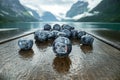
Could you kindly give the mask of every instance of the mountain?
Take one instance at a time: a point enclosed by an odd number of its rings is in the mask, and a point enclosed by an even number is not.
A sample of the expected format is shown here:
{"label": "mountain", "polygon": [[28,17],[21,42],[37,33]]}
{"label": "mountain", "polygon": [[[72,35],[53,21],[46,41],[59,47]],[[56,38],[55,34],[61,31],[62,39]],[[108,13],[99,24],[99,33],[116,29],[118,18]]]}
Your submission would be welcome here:
{"label": "mountain", "polygon": [[36,19],[28,13],[28,11],[20,4],[19,0],[0,0],[0,22],[7,22],[12,21],[10,22],[21,21],[36,21]]}
{"label": "mountain", "polygon": [[78,1],[74,4],[73,4],[71,8],[69,8],[71,9],[67,11],[66,16],[67,17],[73,17],[79,15],[77,14],[82,14],[88,10],[87,5],[88,7],[88,2],[80,1]]}
{"label": "mountain", "polygon": [[48,11],[41,10],[41,12],[38,11],[31,8],[25,6],[25,7],[29,13],[37,19],[37,20],[42,21],[59,21],[57,20],[55,15]]}
{"label": "mountain", "polygon": [[41,17],[41,20],[44,21],[58,21],[56,18],[51,12],[45,11]]}
{"label": "mountain", "polygon": [[89,12],[92,13],[93,13],[97,11],[98,13],[99,11],[99,14],[91,16],[88,16],[80,19],[77,21],[89,21],[90,23],[90,21],[94,22],[98,21],[96,22],[120,22],[120,0],[102,0],[104,1],[100,1],[102,2],[96,6],[92,11]]}
{"label": "mountain", "polygon": [[37,11],[25,6],[26,9],[29,13],[30,14],[35,18],[38,20],[40,20],[40,16],[38,12]]}

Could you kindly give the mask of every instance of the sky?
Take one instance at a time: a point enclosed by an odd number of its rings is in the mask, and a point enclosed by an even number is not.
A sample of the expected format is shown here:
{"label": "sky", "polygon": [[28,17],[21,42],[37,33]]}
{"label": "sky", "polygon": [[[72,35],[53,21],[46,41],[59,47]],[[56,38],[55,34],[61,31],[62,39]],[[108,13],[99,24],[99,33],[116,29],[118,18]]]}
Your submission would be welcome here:
{"label": "sky", "polygon": [[[55,15],[55,16],[64,17],[66,13],[71,7],[72,5],[78,1],[79,0],[20,0],[21,3],[26,6],[35,10],[39,13],[40,13],[41,16],[44,11],[49,11]],[[84,1],[88,1],[89,5],[88,8],[89,6],[90,10],[98,4],[101,0],[81,0]]]}

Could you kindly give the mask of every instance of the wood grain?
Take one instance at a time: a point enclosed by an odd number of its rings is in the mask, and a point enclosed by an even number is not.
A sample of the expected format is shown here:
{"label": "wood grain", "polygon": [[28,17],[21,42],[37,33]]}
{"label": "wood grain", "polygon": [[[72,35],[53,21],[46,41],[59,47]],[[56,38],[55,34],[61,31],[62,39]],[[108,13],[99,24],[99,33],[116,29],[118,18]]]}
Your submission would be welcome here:
{"label": "wood grain", "polygon": [[[49,41],[42,43],[36,43],[34,40],[34,44],[32,50],[26,51],[21,51],[17,45],[18,39],[11,41],[0,45],[0,80],[120,80],[120,51],[100,41],[95,39],[93,46],[88,46],[80,45],[79,41],[77,40],[72,40],[72,51],[69,57],[62,58],[56,57],[52,50],[52,42],[54,41]],[[33,34],[22,38],[33,39]]]}

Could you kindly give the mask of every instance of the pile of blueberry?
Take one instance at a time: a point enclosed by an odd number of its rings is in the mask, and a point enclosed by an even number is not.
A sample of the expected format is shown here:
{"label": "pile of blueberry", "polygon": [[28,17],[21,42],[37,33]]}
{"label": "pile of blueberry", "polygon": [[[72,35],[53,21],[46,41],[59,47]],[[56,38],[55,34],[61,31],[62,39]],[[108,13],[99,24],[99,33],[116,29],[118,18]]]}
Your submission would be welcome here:
{"label": "pile of blueberry", "polygon": [[[52,47],[55,54],[56,52],[56,56],[64,56],[69,55],[70,51],[71,53],[72,48],[72,44],[70,40],[71,38],[75,38],[80,40],[81,44],[86,45],[92,45],[94,40],[94,38],[90,35],[88,35],[85,31],[81,31],[75,30],[76,29],[72,26],[65,24],[64,23],[61,27],[59,24],[52,25],[54,26],[52,28],[51,25],[47,24],[45,24],[43,28],[43,30],[38,30],[34,32],[34,39],[39,42],[42,42],[52,39],[54,40]],[[29,40],[23,39],[22,41],[22,39],[18,41],[18,44],[21,50],[28,50],[32,48],[33,44],[33,40]]]}

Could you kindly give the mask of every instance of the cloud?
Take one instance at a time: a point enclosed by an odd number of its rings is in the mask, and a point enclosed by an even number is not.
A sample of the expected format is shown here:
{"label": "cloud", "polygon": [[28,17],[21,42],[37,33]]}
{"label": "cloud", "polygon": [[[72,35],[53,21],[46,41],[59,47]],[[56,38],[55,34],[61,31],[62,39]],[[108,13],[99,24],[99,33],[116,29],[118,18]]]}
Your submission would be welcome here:
{"label": "cloud", "polygon": [[[44,11],[49,11],[55,15],[59,17],[65,17],[66,12],[70,9],[72,5],[78,1],[78,0],[20,0],[20,2],[24,5],[28,7],[33,8],[36,10],[37,10],[37,13],[38,11],[41,15]],[[89,12],[91,10],[101,2],[103,0],[79,0],[81,1],[87,1],[89,4],[88,9],[89,7]]]}
{"label": "cloud", "polygon": [[97,11],[96,11],[92,13],[86,12],[82,14],[76,16],[71,19],[75,20],[79,20],[79,19],[84,17],[97,15],[100,13]]}
{"label": "cloud", "polygon": [[43,1],[44,0],[40,1],[42,4],[51,5],[57,5],[55,4],[61,5],[66,4],[70,4],[78,0],[51,0]]}
{"label": "cloud", "polygon": [[99,4],[102,0],[87,0],[89,4],[88,7],[90,12],[90,10],[91,10]]}
{"label": "cloud", "polygon": [[24,5],[28,7],[31,6],[38,8],[41,12],[44,12],[40,10],[49,11],[52,13],[57,16],[65,16],[66,12],[69,10],[72,5],[73,4],[79,0],[20,0],[20,2]]}

